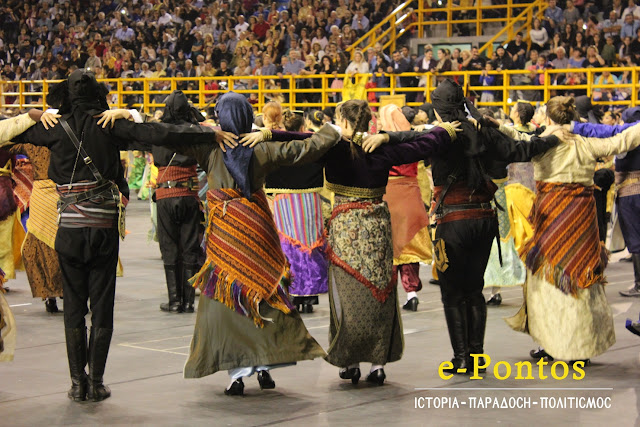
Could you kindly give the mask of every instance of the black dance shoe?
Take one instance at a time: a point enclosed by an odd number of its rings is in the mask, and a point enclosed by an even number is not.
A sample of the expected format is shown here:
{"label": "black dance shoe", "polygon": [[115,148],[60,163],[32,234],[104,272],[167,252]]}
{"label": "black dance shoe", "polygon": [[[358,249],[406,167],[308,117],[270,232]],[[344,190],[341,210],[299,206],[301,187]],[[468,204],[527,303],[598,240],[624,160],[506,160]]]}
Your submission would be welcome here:
{"label": "black dance shoe", "polygon": [[111,396],[111,392],[109,387],[105,386],[102,382],[95,382],[89,381],[89,387],[87,393],[87,399],[96,402],[103,401]]}
{"label": "black dance shoe", "polygon": [[268,371],[264,370],[258,372],[257,377],[259,384],[261,389],[274,389],[276,385],[269,373]]}
{"label": "black dance shoe", "polygon": [[351,379],[352,384],[358,384],[359,380],[361,376],[361,372],[359,368],[344,368],[340,369],[339,374],[340,378],[345,379]]}
{"label": "black dance shoe", "polygon": [[45,304],[46,312],[53,314],[61,312],[58,308],[57,303],[55,298],[48,298],[45,300]]}
{"label": "black dance shoe", "polygon": [[383,385],[386,378],[385,372],[384,372],[383,368],[379,368],[368,375],[366,380],[368,383],[372,383],[381,386]]}
{"label": "black dance shoe", "polygon": [[550,361],[554,360],[552,356],[547,353],[544,349],[540,348],[538,348],[530,351],[530,356],[534,359],[540,359],[544,358]]}
{"label": "black dance shoe", "polygon": [[469,364],[467,359],[461,359],[455,357],[451,359],[452,368],[444,368],[441,370],[445,373],[460,375],[469,375],[472,369],[472,365]]}
{"label": "black dance shoe", "polygon": [[417,297],[414,297],[410,299],[401,307],[405,310],[416,312],[418,307],[419,301]]}
{"label": "black dance shoe", "polygon": [[498,293],[494,295],[485,303],[489,306],[497,306],[501,305],[502,301],[502,298],[500,293]]}
{"label": "black dance shoe", "polygon": [[590,364],[590,359],[580,359],[576,360],[573,360],[568,362],[569,365],[572,365],[577,362],[582,362],[584,363],[583,367],[589,366]]}
{"label": "black dance shoe", "polygon": [[300,312],[303,313],[307,314],[309,313],[313,313],[313,305],[310,303],[304,302],[306,303],[301,304],[301,308]]}
{"label": "black dance shoe", "polygon": [[233,382],[230,388],[226,389],[225,388],[224,394],[230,396],[243,396],[244,384],[241,378],[239,378]]}
{"label": "black dance shoe", "polygon": [[429,280],[429,284],[439,286],[439,280],[433,278]]}

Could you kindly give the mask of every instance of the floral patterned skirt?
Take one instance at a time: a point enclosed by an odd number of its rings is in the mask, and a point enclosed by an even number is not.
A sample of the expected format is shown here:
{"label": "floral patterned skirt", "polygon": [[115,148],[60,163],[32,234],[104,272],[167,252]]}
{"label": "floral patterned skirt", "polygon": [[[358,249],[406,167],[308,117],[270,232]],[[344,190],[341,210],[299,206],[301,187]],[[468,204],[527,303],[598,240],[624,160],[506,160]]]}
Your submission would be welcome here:
{"label": "floral patterned skirt", "polygon": [[359,199],[336,196],[334,210],[328,227],[329,285],[330,306],[331,312],[329,338],[330,345],[326,359],[331,364],[342,367],[361,362],[368,362],[382,365],[401,359],[404,344],[397,297],[397,276],[393,275],[393,251],[391,233],[390,215],[386,204],[380,199]]}

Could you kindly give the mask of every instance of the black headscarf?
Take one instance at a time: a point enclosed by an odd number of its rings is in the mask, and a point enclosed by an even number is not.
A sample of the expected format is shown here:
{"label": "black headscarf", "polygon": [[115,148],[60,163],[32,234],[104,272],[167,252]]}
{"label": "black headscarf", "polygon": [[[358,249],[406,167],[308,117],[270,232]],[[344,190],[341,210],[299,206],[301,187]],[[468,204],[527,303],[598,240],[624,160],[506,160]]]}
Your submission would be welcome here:
{"label": "black headscarf", "polygon": [[603,116],[603,114],[599,106],[594,106],[592,105],[590,97],[583,95],[575,98],[576,110],[580,117],[584,119],[588,120],[589,123],[593,123],[597,124],[600,123]]}
{"label": "black headscarf", "polygon": [[[251,105],[244,96],[233,92],[229,92],[220,98],[216,105],[216,112],[220,126],[223,131],[230,132],[239,135],[251,132],[254,117]],[[253,154],[253,148],[241,145],[231,149],[227,149],[223,157],[226,167],[245,197],[250,198],[252,193],[251,189],[250,164],[251,158]]]}
{"label": "black headscarf", "polygon": [[488,126],[483,126],[479,129],[467,119],[467,109],[473,118],[482,123],[482,116],[473,105],[465,98],[462,87],[448,79],[441,82],[431,95],[432,105],[443,121],[447,122],[460,121],[462,132],[458,134],[457,143],[463,146],[464,161],[461,172],[466,176],[468,187],[477,188],[484,183],[485,179],[480,158],[486,149],[483,141],[492,137],[487,133],[491,131]]}
{"label": "black headscarf", "polygon": [[102,83],[98,83],[93,72],[82,69],[77,69],[64,81],[57,84],[51,89],[47,98],[47,102],[54,107],[59,109],[59,113],[63,114],[79,112],[91,115],[98,114],[109,108],[106,98],[109,91],[107,87]]}
{"label": "black headscarf", "polygon": [[164,100],[165,106],[162,118],[162,123],[179,124],[186,123],[197,124],[205,120],[200,112],[196,108],[192,106],[184,93],[179,90],[175,90]]}

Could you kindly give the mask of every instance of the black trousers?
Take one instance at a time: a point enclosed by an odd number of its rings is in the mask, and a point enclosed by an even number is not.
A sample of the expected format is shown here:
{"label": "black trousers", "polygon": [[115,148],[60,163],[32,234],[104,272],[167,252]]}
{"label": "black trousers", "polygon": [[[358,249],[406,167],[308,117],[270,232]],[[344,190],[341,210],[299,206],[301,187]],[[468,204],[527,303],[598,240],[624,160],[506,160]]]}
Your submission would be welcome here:
{"label": "black trousers", "polygon": [[195,197],[173,197],[157,200],[158,240],[163,261],[165,265],[176,265],[181,262],[186,265],[198,265],[201,252],[200,244],[202,215],[199,202]]}
{"label": "black trousers", "polygon": [[113,329],[113,316],[117,265],[119,245],[119,235],[117,229],[93,228],[67,228],[59,227],[57,234],[55,244],[63,279],[64,307],[64,318],[65,328],[85,328],[85,317],[88,312],[87,302],[90,302],[92,327],[99,328]]}
{"label": "black trousers", "polygon": [[599,233],[599,239],[604,242],[606,241],[608,217],[606,210],[607,206],[607,194],[611,186],[615,180],[615,175],[613,171],[609,169],[600,169],[594,173],[594,183],[599,189],[594,190],[594,196],[596,203],[596,209]]}
{"label": "black trousers", "polygon": [[471,219],[449,222],[437,226],[436,233],[436,239],[443,239],[445,243],[445,250],[448,260],[448,267],[444,272],[438,271],[438,277],[440,285],[442,301],[445,307],[459,306],[462,302],[470,302],[472,306],[479,303],[481,299],[484,304],[482,292],[484,285],[484,275],[490,254],[492,243],[497,233],[498,223],[496,218]]}

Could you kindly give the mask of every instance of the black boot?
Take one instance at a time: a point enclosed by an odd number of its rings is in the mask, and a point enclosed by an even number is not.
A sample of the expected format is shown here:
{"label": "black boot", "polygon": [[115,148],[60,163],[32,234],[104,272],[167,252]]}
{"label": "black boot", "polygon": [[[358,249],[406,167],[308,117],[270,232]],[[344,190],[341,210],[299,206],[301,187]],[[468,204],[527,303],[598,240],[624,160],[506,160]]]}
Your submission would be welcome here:
{"label": "black boot", "polygon": [[186,313],[194,313],[195,290],[188,281],[192,277],[198,273],[199,269],[198,265],[185,264],[184,267],[182,293],[182,311]]}
{"label": "black boot", "polygon": [[85,371],[85,367],[87,363],[87,344],[86,327],[81,328],[65,329],[65,334],[70,374],[72,385],[68,393],[68,397],[75,401],[85,401],[87,397],[88,385],[87,375]]}
{"label": "black boot", "polygon": [[103,378],[113,329],[97,328],[92,327],[89,345],[88,359],[89,369],[89,386],[87,396],[88,399],[94,401],[101,401],[111,396],[110,389],[103,384]]}
{"label": "black boot", "polygon": [[627,297],[640,297],[640,254],[631,254],[632,259],[634,271],[634,286],[629,289],[625,291],[620,291],[620,295]]}
{"label": "black boot", "polygon": [[[469,352],[467,325],[467,308],[465,302],[457,306],[444,307],[445,316],[448,328],[449,334],[454,356],[451,361],[454,366],[450,369],[443,369],[444,372],[463,375],[468,373],[469,367],[467,364],[467,356]],[[458,370],[464,370],[459,373]]]}
{"label": "black boot", "polygon": [[[467,328],[468,332],[469,354],[484,354],[484,340],[487,316],[487,306],[482,295],[480,295],[476,300],[467,302],[467,315],[468,323]],[[485,360],[483,357],[475,359],[470,356],[469,357],[468,365],[470,370],[474,368],[473,362],[477,360],[478,365],[485,365]],[[480,372],[486,372],[486,368],[482,368],[477,371]]]}
{"label": "black boot", "polygon": [[272,378],[267,370],[258,371],[257,378],[261,389],[274,389],[276,385],[274,380]]}
{"label": "black boot", "polygon": [[46,312],[51,314],[60,313],[61,311],[60,309],[59,311],[57,304],[55,296],[54,298],[48,298],[45,300],[45,304]]}
{"label": "black boot", "polygon": [[178,313],[182,312],[182,278],[178,276],[178,269],[176,265],[164,265],[169,301],[160,305],[160,309],[163,311],[173,313]]}

